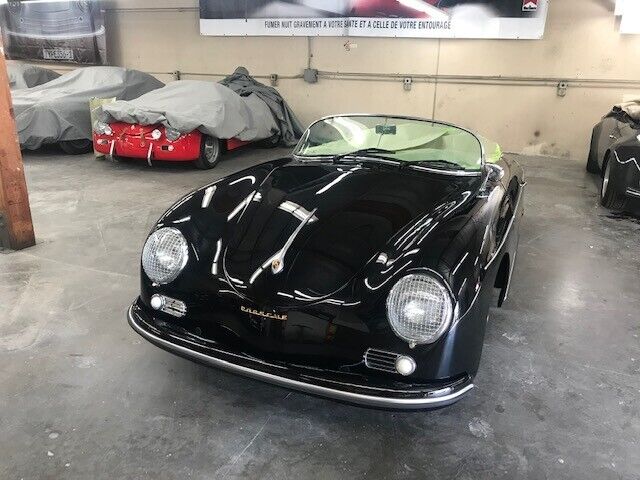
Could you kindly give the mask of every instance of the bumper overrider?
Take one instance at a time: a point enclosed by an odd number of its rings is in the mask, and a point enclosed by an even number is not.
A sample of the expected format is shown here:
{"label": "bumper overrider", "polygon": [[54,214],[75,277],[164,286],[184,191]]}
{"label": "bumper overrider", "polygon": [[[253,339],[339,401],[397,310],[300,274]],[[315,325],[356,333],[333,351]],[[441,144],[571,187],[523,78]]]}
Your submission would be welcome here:
{"label": "bumper overrider", "polygon": [[233,352],[218,344],[194,337],[173,328],[168,324],[148,313],[137,299],[128,310],[128,321],[132,328],[140,335],[153,344],[169,352],[197,362],[280,386],[316,395],[350,403],[374,407],[394,409],[430,409],[443,407],[456,402],[474,388],[471,377],[466,376],[446,384],[430,385],[420,385],[410,384],[394,387],[359,383],[352,378],[344,379],[317,371],[308,370],[267,362],[239,352]]}

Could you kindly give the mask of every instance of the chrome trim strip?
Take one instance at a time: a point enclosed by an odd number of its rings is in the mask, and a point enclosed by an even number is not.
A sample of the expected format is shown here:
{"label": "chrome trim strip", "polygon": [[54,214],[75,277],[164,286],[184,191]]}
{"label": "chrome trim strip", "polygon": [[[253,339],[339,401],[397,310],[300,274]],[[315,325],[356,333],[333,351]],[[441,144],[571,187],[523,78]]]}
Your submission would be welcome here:
{"label": "chrome trim strip", "polygon": [[523,194],[526,183],[527,182],[519,183],[520,187],[514,210],[513,216],[510,221],[504,236],[499,246],[492,257],[487,263],[483,270],[487,271],[489,269],[503,248],[511,232],[511,230],[515,222]]}
{"label": "chrome trim strip", "polygon": [[459,399],[475,387],[471,382],[459,390],[449,394],[433,398],[391,398],[352,393],[281,377],[277,375],[256,370],[213,357],[204,354],[170,342],[157,336],[141,327],[136,321],[133,311],[133,304],[128,308],[128,321],[131,327],[141,336],[152,343],[173,352],[218,368],[266,382],[316,395],[368,406],[399,409],[413,409],[432,408],[449,405]]}
{"label": "chrome trim strip", "polygon": [[633,157],[625,161],[621,161],[618,155],[616,150],[614,149],[613,151],[616,158],[617,162],[623,165],[625,165],[629,163],[634,163],[634,164],[638,170],[639,172],[640,170],[640,165],[636,159],[637,158]]}
{"label": "chrome trim strip", "polygon": [[[287,240],[283,248],[267,261],[272,264],[272,270],[273,274],[279,274],[284,268],[285,258],[289,250],[295,239],[304,227],[308,224],[316,220],[315,214],[319,208],[316,208],[311,211],[305,217]],[[276,259],[280,262],[275,267],[273,263]]]}
{"label": "chrome trim strip", "polygon": [[640,198],[640,190],[637,190],[629,187],[629,188],[626,189],[626,193],[627,195],[635,197]]}
{"label": "chrome trim strip", "polygon": [[[405,168],[408,168],[439,174],[455,176],[473,177],[482,176],[482,170],[471,170],[467,171],[463,170],[452,170],[440,169],[414,164]],[[396,161],[379,158],[353,155],[352,158],[364,160],[371,162],[395,166],[402,166],[402,161]],[[292,157],[301,162],[308,163],[325,160],[326,161],[331,161],[331,156],[301,156],[296,154],[292,154]],[[424,161],[425,165],[430,162]]]}

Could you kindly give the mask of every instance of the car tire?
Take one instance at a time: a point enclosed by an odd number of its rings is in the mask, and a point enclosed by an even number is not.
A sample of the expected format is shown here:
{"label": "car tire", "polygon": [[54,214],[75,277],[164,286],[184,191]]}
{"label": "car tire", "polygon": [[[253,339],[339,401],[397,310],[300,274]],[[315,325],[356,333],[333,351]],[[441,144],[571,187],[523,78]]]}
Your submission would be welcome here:
{"label": "car tire", "polygon": [[60,148],[66,153],[70,155],[74,155],[85,154],[93,151],[93,141],[85,139],[79,139],[81,140],[60,141],[59,144]]}
{"label": "car tire", "polygon": [[603,166],[602,181],[600,192],[600,201],[601,205],[612,210],[622,211],[626,209],[627,205],[627,197],[617,191],[615,163],[611,161],[607,158]]}
{"label": "car tire", "polygon": [[222,146],[220,140],[214,137],[202,135],[200,157],[194,162],[196,167],[200,169],[213,169],[219,162],[222,155]]}
{"label": "car tire", "polygon": [[595,148],[595,132],[593,132],[592,135],[590,146],[587,162],[586,170],[590,173],[599,173],[600,169],[597,158],[597,152]]}

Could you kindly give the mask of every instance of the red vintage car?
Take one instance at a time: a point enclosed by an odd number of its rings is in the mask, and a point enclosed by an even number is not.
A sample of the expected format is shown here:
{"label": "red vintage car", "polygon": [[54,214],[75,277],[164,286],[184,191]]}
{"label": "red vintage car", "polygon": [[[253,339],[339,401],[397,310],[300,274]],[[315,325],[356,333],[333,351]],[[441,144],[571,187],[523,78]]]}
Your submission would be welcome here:
{"label": "red vintage car", "polygon": [[93,125],[94,148],[98,152],[114,158],[123,157],[145,159],[150,165],[156,161],[193,162],[199,169],[212,169],[220,160],[224,152],[234,150],[250,143],[255,143],[265,147],[272,147],[280,143],[287,146],[294,145],[302,132],[302,128],[284,100],[275,89],[256,82],[244,69],[240,69],[220,83],[189,80],[179,80],[130,101],[118,101],[104,104],[96,114],[99,120]]}
{"label": "red vintage car", "polygon": [[[203,169],[213,168],[219,161],[223,152],[230,151],[251,143],[234,138],[222,140],[203,134],[197,130],[184,134],[161,125],[148,125],[130,124],[122,122],[107,123],[98,123],[94,129],[94,148],[97,152],[113,158],[118,158],[122,157],[144,159],[150,164],[154,161],[194,162],[197,167]],[[272,141],[275,145],[278,140],[276,136]]]}

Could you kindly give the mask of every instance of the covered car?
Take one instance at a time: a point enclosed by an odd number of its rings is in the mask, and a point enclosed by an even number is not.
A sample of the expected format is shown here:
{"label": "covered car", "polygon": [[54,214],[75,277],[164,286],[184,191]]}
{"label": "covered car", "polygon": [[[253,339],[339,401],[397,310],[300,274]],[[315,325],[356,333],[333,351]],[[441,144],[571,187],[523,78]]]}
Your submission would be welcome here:
{"label": "covered car", "polygon": [[59,144],[64,151],[71,154],[84,153],[92,150],[92,136],[91,119],[89,103],[92,98],[103,98],[132,99],[152,90],[162,87],[164,84],[151,75],[139,71],[116,67],[86,67],[69,72],[51,81],[33,88],[14,91],[12,95],[15,117],[21,148],[26,149],[37,149],[46,144]]}
{"label": "covered car", "polygon": [[457,126],[421,119],[392,116],[353,115],[328,117],[309,126],[292,155],[251,167],[189,193],[166,212],[152,230],[142,251],[141,292],[127,313],[131,327],[153,344],[186,358],[290,388],[355,403],[390,408],[434,408],[454,403],[472,389],[480,360],[490,304],[495,297],[501,306],[507,297],[516,256],[523,205],[524,171],[502,153],[497,145]]}
{"label": "covered car", "polygon": [[40,66],[22,63],[14,61],[7,61],[7,70],[9,81],[10,90],[31,88],[48,82],[59,77],[60,74],[52,70]]}
{"label": "covered car", "polygon": [[587,171],[591,173],[598,173],[601,177],[600,201],[602,205],[613,210],[624,211],[640,212],[640,100],[618,104],[595,125],[592,134],[589,154],[587,162]]}
{"label": "covered car", "polygon": [[179,161],[194,162],[197,167],[204,169],[213,168],[220,160],[222,153],[253,142],[260,142],[265,145],[274,146],[278,144],[293,145],[303,131],[298,121],[278,92],[255,81],[246,73],[238,71],[220,83],[190,80],[176,81],[131,101],[120,101],[104,105],[100,114],[100,121],[94,125],[94,147],[96,151],[116,158],[123,157],[146,159],[150,165],[155,161]]}

